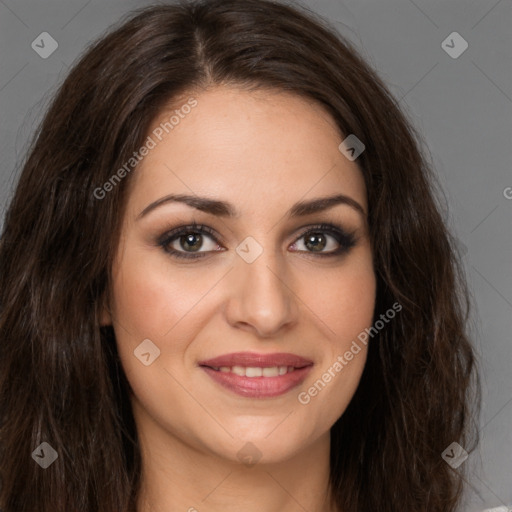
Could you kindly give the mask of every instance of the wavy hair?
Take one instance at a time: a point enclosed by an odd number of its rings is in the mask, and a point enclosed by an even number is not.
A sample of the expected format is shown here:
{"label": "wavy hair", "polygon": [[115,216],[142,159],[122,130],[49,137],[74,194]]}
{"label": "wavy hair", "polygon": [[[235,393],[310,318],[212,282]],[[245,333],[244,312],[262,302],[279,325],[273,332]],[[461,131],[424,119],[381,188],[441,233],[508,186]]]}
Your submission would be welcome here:
{"label": "wavy hair", "polygon": [[[476,356],[466,332],[471,302],[454,240],[445,223],[435,178],[420,137],[384,84],[351,44],[326,21],[303,7],[266,0],[203,0],[145,7],[132,13],[85,50],[62,83],[35,134],[21,167],[20,179],[6,213],[0,248],[0,503],[3,512],[134,512],[140,484],[141,457],[128,394],[129,386],[121,367],[112,328],[99,326],[100,311],[109,301],[112,262],[117,249],[130,175],[115,186],[106,199],[98,200],[94,192],[142,146],[152,121],[163,108],[185,95],[224,85],[253,90],[284,91],[323,104],[345,136],[355,134],[367,147],[357,160],[367,188],[370,232],[377,282],[376,319],[397,301],[403,306],[400,314],[372,339],[360,384],[347,409],[331,428],[330,483],[337,507],[344,512],[368,511],[451,512],[461,503],[464,465],[454,471],[440,455],[454,440],[470,452],[479,440],[471,410],[479,411],[479,382]],[[58,459],[44,471],[31,458],[32,451],[45,440],[58,452]]]}

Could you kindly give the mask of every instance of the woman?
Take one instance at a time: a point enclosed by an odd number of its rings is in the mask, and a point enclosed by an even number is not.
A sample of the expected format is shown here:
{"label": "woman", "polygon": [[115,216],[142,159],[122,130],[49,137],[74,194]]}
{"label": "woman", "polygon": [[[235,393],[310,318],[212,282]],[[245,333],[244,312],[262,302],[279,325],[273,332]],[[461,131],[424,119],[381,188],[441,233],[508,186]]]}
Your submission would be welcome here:
{"label": "woman", "polygon": [[476,358],[464,331],[469,302],[452,239],[444,225],[432,184],[433,177],[420,148],[420,140],[375,72],[362,60],[353,46],[312,13],[269,1],[213,0],[150,7],[137,12],[91,47],[70,72],[45,117],[27,159],[6,218],[0,248],[0,358],[1,444],[2,457],[0,505],[4,512],[223,510],[356,512],[364,510],[454,512],[461,499],[464,466],[450,465],[442,455],[449,446],[457,456],[474,448],[476,436],[470,413]]}

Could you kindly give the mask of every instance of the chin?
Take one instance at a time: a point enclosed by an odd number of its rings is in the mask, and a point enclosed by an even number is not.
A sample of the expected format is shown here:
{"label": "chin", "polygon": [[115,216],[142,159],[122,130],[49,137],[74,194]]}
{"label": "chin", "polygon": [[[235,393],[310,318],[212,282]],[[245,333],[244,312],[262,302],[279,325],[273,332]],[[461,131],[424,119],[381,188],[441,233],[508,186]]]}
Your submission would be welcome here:
{"label": "chin", "polygon": [[270,429],[266,428],[260,432],[256,430],[246,435],[241,435],[235,431],[230,431],[236,438],[230,439],[227,444],[223,443],[224,451],[218,444],[212,447],[211,443],[212,439],[208,440],[209,447],[217,456],[234,462],[252,466],[256,464],[276,464],[287,461],[297,455],[308,447],[312,443],[311,439],[304,438],[304,430],[298,427],[294,428],[286,427],[273,421]]}

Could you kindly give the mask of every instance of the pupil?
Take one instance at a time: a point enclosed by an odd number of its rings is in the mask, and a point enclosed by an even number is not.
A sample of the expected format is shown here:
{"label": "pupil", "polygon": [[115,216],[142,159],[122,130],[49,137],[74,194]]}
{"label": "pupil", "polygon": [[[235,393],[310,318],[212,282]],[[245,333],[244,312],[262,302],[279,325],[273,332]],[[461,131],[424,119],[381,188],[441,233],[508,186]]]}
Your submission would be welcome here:
{"label": "pupil", "polygon": [[308,244],[311,244],[314,251],[318,250],[321,251],[325,246],[325,237],[319,234],[312,234],[307,237],[306,246],[309,248]]}
{"label": "pupil", "polygon": [[[201,242],[200,235],[194,234],[190,234],[181,238],[185,238],[186,244],[191,244],[186,247],[182,244],[182,247],[185,249],[189,248],[190,249],[197,250],[201,247],[202,243]],[[194,242],[195,239],[195,244]]]}

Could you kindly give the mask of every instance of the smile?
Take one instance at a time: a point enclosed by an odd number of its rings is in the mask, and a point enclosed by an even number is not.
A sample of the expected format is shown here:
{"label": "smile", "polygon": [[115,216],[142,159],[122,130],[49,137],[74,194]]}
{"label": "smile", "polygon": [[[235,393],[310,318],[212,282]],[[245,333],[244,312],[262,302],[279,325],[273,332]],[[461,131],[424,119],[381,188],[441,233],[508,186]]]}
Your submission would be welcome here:
{"label": "smile", "polygon": [[224,355],[199,363],[199,367],[209,375],[215,383],[219,384],[222,388],[238,395],[250,398],[269,398],[283,395],[303,382],[313,366],[312,361],[293,354],[256,354],[248,352]]}
{"label": "smile", "polygon": [[252,378],[259,377],[275,377],[293,372],[296,368],[293,366],[286,366],[260,367],[251,367],[235,366],[231,367],[225,366],[220,367],[213,367],[214,370],[226,373],[233,373],[239,376]]}

